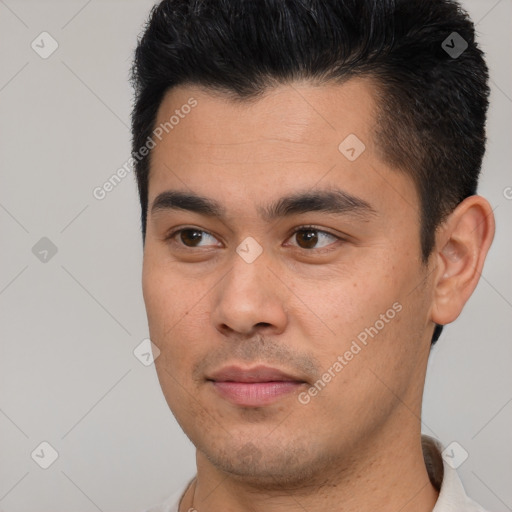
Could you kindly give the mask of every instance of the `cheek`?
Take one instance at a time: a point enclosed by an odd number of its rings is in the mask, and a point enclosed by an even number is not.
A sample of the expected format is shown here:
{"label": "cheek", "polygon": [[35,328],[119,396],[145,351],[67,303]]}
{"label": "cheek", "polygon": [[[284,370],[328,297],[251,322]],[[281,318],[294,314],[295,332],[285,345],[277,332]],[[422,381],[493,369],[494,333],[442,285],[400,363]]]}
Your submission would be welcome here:
{"label": "cheek", "polygon": [[399,297],[399,287],[396,283],[374,270],[370,272],[351,272],[351,276],[333,277],[328,281],[322,282],[320,287],[317,282],[302,289],[296,288],[297,294],[306,306],[318,315],[306,315],[309,320],[310,328],[315,324],[324,331],[327,326],[330,335],[341,342],[353,337],[379,319],[380,315],[388,310]]}
{"label": "cheek", "polygon": [[145,257],[143,266],[142,285],[143,296],[145,304],[149,327],[152,337],[159,332],[160,328],[165,320],[167,315],[171,313],[174,309],[168,307],[169,294],[166,293],[167,287],[166,281],[158,271],[156,266],[153,266],[149,258]]}
{"label": "cheek", "polygon": [[[308,304],[317,315],[295,316],[307,338],[313,342],[311,347],[322,362],[323,369],[328,370],[337,360],[338,356],[344,356],[343,373],[348,380],[357,379],[366,379],[369,367],[382,365],[389,368],[390,372],[399,370],[400,362],[409,356],[403,345],[407,345],[415,327],[411,316],[415,317],[417,298],[410,294],[410,283],[414,280],[410,271],[405,266],[400,273],[396,266],[381,259],[380,264],[367,265],[370,270],[360,269],[348,276],[322,283],[321,292],[314,286],[296,290],[304,304]],[[345,379],[338,379],[339,383]]]}
{"label": "cheek", "polygon": [[410,280],[405,278],[396,283],[383,281],[380,286],[371,288],[369,282],[365,283],[364,293],[353,296],[350,305],[351,309],[337,314],[337,335],[329,359],[324,359],[326,365],[341,355],[343,368],[332,389],[333,393],[338,394],[354,406],[370,404],[374,408],[391,406],[398,396],[412,400],[415,395],[418,378],[422,375],[425,355],[429,353],[425,343],[424,328],[425,306],[422,291],[411,293],[412,275]]}
{"label": "cheek", "polygon": [[179,272],[159,264],[154,264],[149,256],[144,262],[143,273],[143,293],[147,315],[151,340],[159,347],[162,356],[160,363],[173,372],[181,372],[190,367],[200,348],[205,339],[206,326],[210,323],[204,295],[205,283],[199,280],[184,279]]}
{"label": "cheek", "polygon": [[180,273],[173,266],[172,262],[168,261],[156,248],[146,246],[144,256],[142,276],[142,289],[148,317],[159,323],[166,320],[171,321],[176,321],[187,312],[188,297],[190,286],[184,283]]}
{"label": "cheek", "polygon": [[187,315],[187,299],[186,295],[187,287],[181,286],[176,273],[163,271],[161,265],[154,264],[151,257],[145,255],[143,268],[142,281],[143,294],[151,339],[159,348],[164,356],[168,355],[171,348],[169,340],[172,340],[181,323]]}

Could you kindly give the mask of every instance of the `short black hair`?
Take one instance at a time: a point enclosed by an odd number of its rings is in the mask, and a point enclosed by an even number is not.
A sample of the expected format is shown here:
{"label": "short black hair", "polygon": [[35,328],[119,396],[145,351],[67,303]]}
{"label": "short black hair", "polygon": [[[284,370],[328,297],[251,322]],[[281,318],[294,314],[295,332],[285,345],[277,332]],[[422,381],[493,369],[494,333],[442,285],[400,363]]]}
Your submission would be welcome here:
{"label": "short black hair", "polygon": [[[308,80],[315,84],[340,83],[353,77],[367,77],[376,85],[378,109],[375,139],[385,161],[413,178],[420,200],[420,232],[422,260],[426,264],[435,244],[436,230],[450,212],[465,198],[475,194],[485,148],[485,124],[489,92],[488,71],[482,51],[476,45],[474,23],[457,2],[452,0],[164,0],[153,7],[143,33],[139,39],[131,72],[135,95],[132,117],[132,147],[141,205],[142,236],[145,240],[148,202],[148,184],[151,153],[141,158],[139,152],[153,132],[158,109],[166,92],[179,85],[196,85],[238,100],[256,98],[273,86],[290,83],[295,80]],[[436,326],[432,343],[439,337],[443,326]]]}

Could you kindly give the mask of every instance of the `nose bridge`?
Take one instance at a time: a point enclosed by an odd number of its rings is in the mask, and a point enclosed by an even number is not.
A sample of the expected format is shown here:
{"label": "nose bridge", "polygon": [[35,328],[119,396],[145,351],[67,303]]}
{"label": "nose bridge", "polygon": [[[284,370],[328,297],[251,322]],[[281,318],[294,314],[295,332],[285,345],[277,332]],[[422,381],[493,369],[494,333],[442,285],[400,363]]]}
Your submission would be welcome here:
{"label": "nose bridge", "polygon": [[[268,273],[270,273],[267,267],[268,263],[266,257],[261,255],[253,259],[245,259],[245,256],[238,253],[233,257],[231,270],[226,277],[225,285],[223,290],[224,300],[236,299],[237,302],[242,303],[245,301],[263,301],[268,295],[267,284],[268,286]],[[237,250],[246,249],[245,245],[241,244]],[[246,254],[249,254],[251,249],[249,248]]]}
{"label": "nose bridge", "polygon": [[249,332],[258,324],[268,324],[279,330],[283,328],[286,321],[286,315],[283,305],[284,295],[278,281],[268,267],[270,263],[264,252],[256,256],[255,249],[250,240],[241,243],[233,256],[231,268],[218,287],[213,308],[213,321],[219,329],[227,327],[240,332]]}

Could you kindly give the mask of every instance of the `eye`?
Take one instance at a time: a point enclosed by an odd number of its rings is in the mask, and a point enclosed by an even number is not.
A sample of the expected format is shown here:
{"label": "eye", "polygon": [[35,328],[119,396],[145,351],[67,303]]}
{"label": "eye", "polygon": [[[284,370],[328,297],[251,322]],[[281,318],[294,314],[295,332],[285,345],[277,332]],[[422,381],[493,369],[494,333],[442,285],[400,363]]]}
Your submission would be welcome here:
{"label": "eye", "polygon": [[[301,249],[310,250],[321,249],[327,247],[337,241],[341,241],[341,238],[326,231],[319,229],[314,226],[302,226],[293,232],[289,240],[295,237],[297,242],[293,245]],[[175,230],[166,237],[166,240],[171,241],[183,247],[192,248],[219,246],[219,242],[214,236],[207,232],[198,228],[189,227]]]}
{"label": "eye", "polygon": [[176,238],[180,238],[178,243],[190,248],[199,247],[203,247],[211,245],[219,245],[214,243],[213,244],[201,243],[210,240],[216,241],[216,238],[211,235],[207,232],[197,228],[183,228],[170,233],[166,238],[166,240],[171,240],[175,241]]}
{"label": "eye", "polygon": [[331,245],[332,241],[342,240],[341,238],[325,231],[319,229],[313,226],[302,226],[293,233],[291,238],[296,237],[298,248],[309,250],[314,249],[320,249]]}

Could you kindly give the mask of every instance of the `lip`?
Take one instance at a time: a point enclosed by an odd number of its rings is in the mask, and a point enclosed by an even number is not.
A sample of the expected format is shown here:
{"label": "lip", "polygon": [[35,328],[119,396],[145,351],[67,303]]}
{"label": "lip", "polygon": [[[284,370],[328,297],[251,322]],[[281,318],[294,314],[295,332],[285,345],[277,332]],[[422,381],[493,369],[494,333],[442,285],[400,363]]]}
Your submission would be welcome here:
{"label": "lip", "polygon": [[294,376],[286,372],[276,368],[263,365],[259,365],[251,368],[243,368],[239,366],[230,366],[224,367],[213,373],[206,379],[216,381],[227,381],[251,383],[260,382],[280,382],[287,381],[304,382],[300,377]]}
{"label": "lip", "polygon": [[207,379],[219,395],[236,405],[250,407],[258,407],[271,404],[294,392],[300,387],[306,384],[304,380],[279,369],[262,365],[250,368],[244,368],[237,366],[229,366],[212,373]]}

